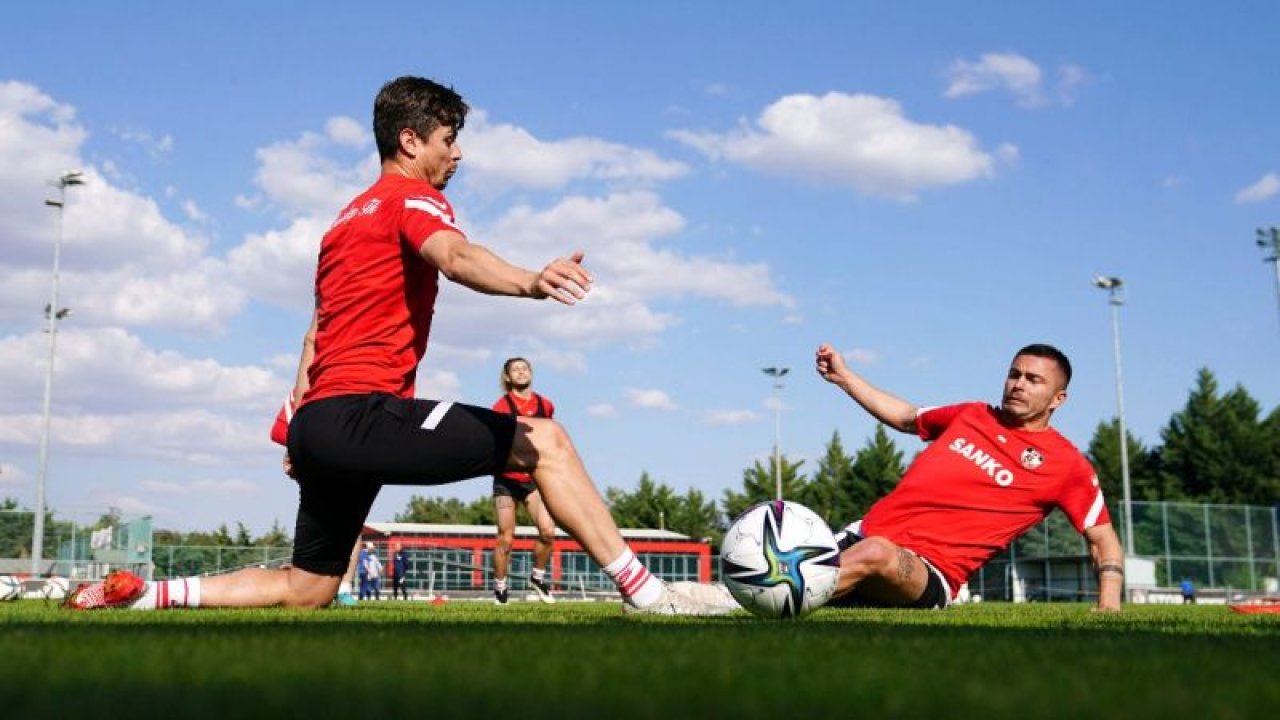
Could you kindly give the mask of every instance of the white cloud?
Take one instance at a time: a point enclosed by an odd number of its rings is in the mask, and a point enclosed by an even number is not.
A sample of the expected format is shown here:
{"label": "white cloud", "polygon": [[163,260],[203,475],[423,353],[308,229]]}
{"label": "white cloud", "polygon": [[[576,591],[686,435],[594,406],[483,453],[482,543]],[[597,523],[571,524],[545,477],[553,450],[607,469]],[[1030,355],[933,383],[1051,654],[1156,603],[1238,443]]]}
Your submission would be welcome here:
{"label": "white cloud", "polygon": [[494,192],[512,187],[542,190],[559,190],[575,180],[592,180],[616,183],[649,183],[675,179],[687,173],[687,167],[681,163],[662,159],[656,153],[594,138],[579,137],[562,140],[541,140],[525,129],[513,125],[490,123],[484,111],[474,111],[469,118],[460,141],[464,151],[462,178],[466,185],[484,192]]}
{"label": "white cloud", "polygon": [[[181,408],[261,411],[264,415],[271,412],[293,379],[267,368],[252,366],[226,366],[211,358],[189,358],[175,352],[155,350],[145,345],[141,339],[115,327],[89,330],[64,330],[59,333],[56,368],[59,411],[70,415],[78,413],[112,415],[120,412],[161,411]],[[10,413],[38,406],[43,386],[48,336],[35,332],[24,335],[0,337],[0,413]]]}
{"label": "white cloud", "polygon": [[373,141],[372,133],[368,131],[357,121],[349,117],[340,116],[332,118],[326,122],[325,128],[326,136],[335,143],[356,148],[361,148],[371,145]]}
{"label": "white cloud", "polygon": [[953,98],[982,93],[998,89],[1006,89],[1017,97],[1020,105],[1036,105],[1042,103],[1042,71],[1037,64],[1017,53],[985,53],[976,63],[961,59],[953,62],[948,72],[950,80],[944,96]]}
{"label": "white cloud", "polygon": [[614,417],[618,415],[618,411],[612,404],[606,403],[598,403],[587,406],[586,411],[588,415],[599,418],[608,417]]}
{"label": "white cloud", "polygon": [[185,495],[193,492],[213,496],[244,496],[256,494],[260,489],[258,484],[243,479],[232,478],[228,479],[201,479],[184,482],[153,480],[144,481],[139,485],[149,493],[164,495]]}
{"label": "white cloud", "polygon": [[925,188],[963,183],[995,175],[995,159],[981,149],[973,135],[959,127],[926,125],[907,119],[897,101],[870,95],[854,95],[832,92],[822,96],[789,95],[766,107],[754,126],[744,125],[724,134],[683,130],[672,131],[669,136],[715,159],[722,159],[768,173],[797,177],[810,182],[846,186],[867,194],[907,199]]}
{"label": "white cloud", "polygon": [[7,463],[0,463],[0,486],[16,487],[28,484],[29,477],[23,469],[17,466]]}
{"label": "white cloud", "polygon": [[710,425],[727,425],[731,426],[752,423],[758,421],[761,417],[758,413],[748,410],[714,410],[706,413],[703,418],[703,422]]}
{"label": "white cloud", "polygon": [[862,348],[854,348],[849,350],[845,353],[849,360],[855,363],[863,365],[871,365],[877,362],[879,358],[879,354],[875,350]]}
{"label": "white cloud", "polygon": [[1261,202],[1269,199],[1280,193],[1280,176],[1275,172],[1269,172],[1253,184],[1238,191],[1235,197],[1236,204],[1245,204]]}
{"label": "white cloud", "polygon": [[296,140],[281,141],[260,149],[255,153],[260,165],[254,181],[270,201],[292,216],[311,215],[332,220],[344,204],[376,179],[379,167],[376,154],[365,153],[356,162],[344,162],[331,158],[326,152],[353,145],[353,122],[342,117],[329,120],[325,134],[304,131]]}
{"label": "white cloud", "polygon": [[674,410],[678,407],[665,392],[657,389],[644,389],[630,388],[626,390],[626,394],[634,406],[647,409]]}
{"label": "white cloud", "polygon": [[138,146],[150,156],[157,159],[171,153],[174,148],[174,139],[169,133],[157,138],[147,131],[132,129],[118,129],[114,131],[116,135],[126,142]]}
{"label": "white cloud", "polygon": [[181,203],[181,207],[185,216],[193,222],[200,223],[207,222],[209,219],[207,215],[198,205],[194,200],[186,199]]}
{"label": "white cloud", "polygon": [[960,59],[954,61],[947,71],[948,84],[943,96],[955,98],[1002,90],[1014,96],[1018,105],[1025,108],[1041,107],[1050,104],[1051,97],[1065,107],[1074,103],[1081,88],[1088,84],[1090,77],[1085,69],[1075,64],[1063,64],[1058,69],[1056,86],[1051,92],[1046,89],[1045,74],[1038,64],[1018,53],[1005,52],[1001,53],[985,53],[976,61]]}

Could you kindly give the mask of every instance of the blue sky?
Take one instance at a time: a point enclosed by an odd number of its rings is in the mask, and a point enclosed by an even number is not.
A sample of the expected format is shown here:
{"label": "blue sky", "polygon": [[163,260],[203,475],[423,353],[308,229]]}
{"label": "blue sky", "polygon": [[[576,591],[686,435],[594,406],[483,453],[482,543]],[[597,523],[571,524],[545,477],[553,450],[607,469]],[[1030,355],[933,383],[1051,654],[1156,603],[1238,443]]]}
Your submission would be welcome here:
{"label": "blue sky", "polygon": [[[834,430],[853,449],[872,432],[872,421],[811,371],[814,347],[831,341],[874,383],[920,404],[996,398],[1011,351],[1030,341],[1054,342],[1073,358],[1077,377],[1056,425],[1081,447],[1115,407],[1109,306],[1089,280],[1099,272],[1124,277],[1129,294],[1121,315],[1128,424],[1148,445],[1185,398],[1199,367],[1211,367],[1225,386],[1241,382],[1268,410],[1280,403],[1275,276],[1253,243],[1254,228],[1280,224],[1280,87],[1274,80],[1274,4],[954,3],[736,3],[731,11],[697,3],[422,3],[414,6],[227,2],[175,12],[148,3],[29,5],[7,13],[0,74],[0,494],[34,502],[46,342],[40,311],[48,301],[55,221],[47,181],[72,168],[87,174],[67,203],[60,304],[75,311],[60,329],[48,482],[50,504],[65,516],[113,507],[154,514],[159,526],[192,529],[242,521],[257,531],[293,521],[294,493],[266,431],[287,388],[306,321],[318,237],[344,203],[377,175],[368,117],[378,86],[401,73],[427,76],[455,86],[475,109],[460,140],[466,157],[448,192],[471,238],[531,267],[581,247],[599,282],[589,301],[573,309],[445,290],[419,385],[423,394],[491,404],[502,358],[526,354],[600,486],[633,487],[643,471],[681,491],[693,486],[716,498],[772,447],[775,420],[764,366],[792,367],[782,394],[782,447],[790,458],[816,458]],[[387,489],[371,517],[387,521],[415,491],[473,499],[489,492],[482,478],[438,489]]]}

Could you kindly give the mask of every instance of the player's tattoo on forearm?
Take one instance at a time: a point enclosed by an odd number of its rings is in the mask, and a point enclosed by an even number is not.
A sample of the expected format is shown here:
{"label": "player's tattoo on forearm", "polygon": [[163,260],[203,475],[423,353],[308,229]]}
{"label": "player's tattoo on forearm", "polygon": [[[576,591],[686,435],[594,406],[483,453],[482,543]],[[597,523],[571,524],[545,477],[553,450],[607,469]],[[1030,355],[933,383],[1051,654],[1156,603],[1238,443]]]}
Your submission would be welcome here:
{"label": "player's tattoo on forearm", "polygon": [[913,556],[911,552],[903,548],[898,548],[898,580],[903,583],[907,582],[911,577],[914,569]]}

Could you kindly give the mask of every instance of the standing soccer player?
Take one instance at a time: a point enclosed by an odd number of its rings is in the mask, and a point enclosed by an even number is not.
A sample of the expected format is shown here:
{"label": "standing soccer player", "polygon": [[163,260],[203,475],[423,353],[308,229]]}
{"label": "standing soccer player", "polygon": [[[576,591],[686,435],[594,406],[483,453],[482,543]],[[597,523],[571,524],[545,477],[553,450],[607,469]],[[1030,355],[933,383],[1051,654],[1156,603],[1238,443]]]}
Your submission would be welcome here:
{"label": "standing soccer player", "polygon": [[716,614],[722,610],[676,591],[649,573],[627,546],[564,429],[552,420],[509,416],[476,406],[414,398],[417,368],[426,352],[440,276],[484,294],[554,300],[570,306],[585,298],[593,283],[579,252],[552,261],[539,272],[514,266],[467,238],[456,224],[454,209],[442,193],[463,157],[457,141],[469,108],[456,91],[421,77],[401,77],[383,86],[374,103],[373,129],[381,162],[381,178],[345,206],[322,240],[315,284],[315,310],[299,367],[298,406],[288,427],[286,469],[300,486],[292,565],[282,569],[247,569],[221,576],[148,583],[123,570],[77,590],[67,601],[75,609],[128,606],[145,609],[204,605],[223,607],[323,607],[333,600],[352,548],[382,484],[437,485],[511,469],[531,473],[549,512],[617,584],[629,611],[663,614]]}
{"label": "standing soccer player", "polygon": [[[494,475],[493,490],[497,527],[493,561],[493,588],[496,604],[505,605],[509,600],[508,573],[517,515],[516,503],[523,504],[539,532],[535,543],[529,584],[543,603],[555,603],[547,573],[553,547],[555,524],[543,503],[536,484],[528,473],[507,471]],[[552,418],[555,411],[554,404],[547,398],[532,390],[533,372],[527,358],[513,357],[504,362],[499,381],[505,393],[492,406],[492,410],[514,416]]]}

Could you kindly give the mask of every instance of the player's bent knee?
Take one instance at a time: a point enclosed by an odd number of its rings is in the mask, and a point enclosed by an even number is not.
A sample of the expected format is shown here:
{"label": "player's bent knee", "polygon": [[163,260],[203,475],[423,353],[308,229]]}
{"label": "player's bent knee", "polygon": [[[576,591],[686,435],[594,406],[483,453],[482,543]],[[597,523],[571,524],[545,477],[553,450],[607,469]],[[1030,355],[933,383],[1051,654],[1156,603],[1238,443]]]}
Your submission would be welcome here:
{"label": "player's bent knee", "polygon": [[287,587],[287,591],[282,605],[289,608],[306,609],[316,609],[326,607],[331,603],[336,595],[341,577],[317,575],[300,571],[295,569],[290,572]]}
{"label": "player's bent knee", "polygon": [[858,542],[841,556],[841,565],[854,564],[878,571],[890,566],[896,557],[898,548],[894,543],[882,537],[872,536]]}

